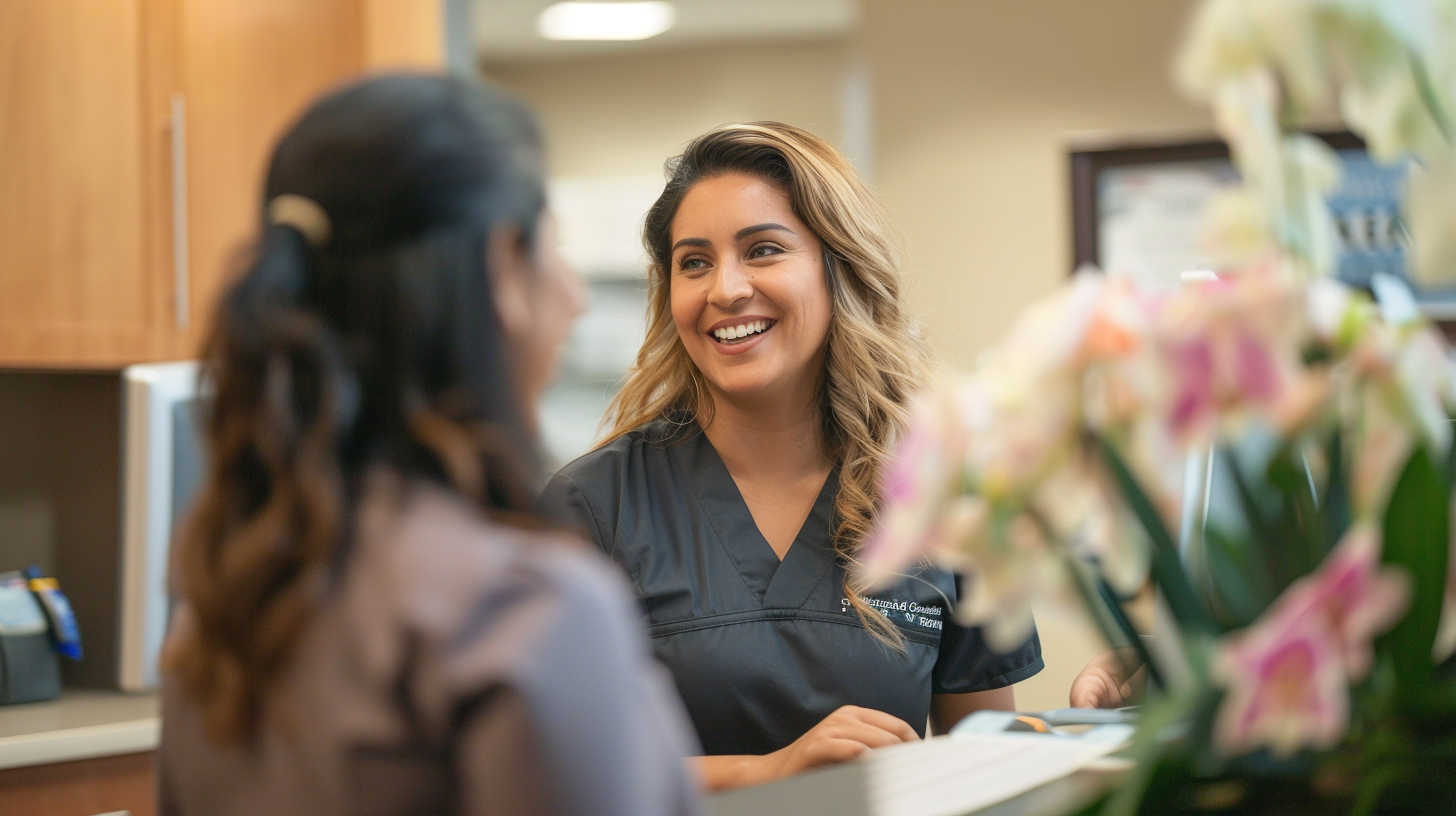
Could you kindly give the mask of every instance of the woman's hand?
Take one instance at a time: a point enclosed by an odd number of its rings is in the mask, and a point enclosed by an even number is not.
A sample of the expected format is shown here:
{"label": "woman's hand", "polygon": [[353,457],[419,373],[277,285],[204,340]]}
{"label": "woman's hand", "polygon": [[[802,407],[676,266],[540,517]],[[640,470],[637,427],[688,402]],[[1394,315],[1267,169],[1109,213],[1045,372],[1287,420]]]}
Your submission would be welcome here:
{"label": "woman's hand", "polygon": [[902,720],[884,712],[847,705],[836,710],[793,743],[765,757],[778,763],[779,772],[775,778],[780,778],[825,765],[836,764],[855,759],[867,750],[918,740],[917,732]]}
{"label": "woman's hand", "polygon": [[1127,705],[1136,694],[1140,693],[1146,682],[1146,667],[1141,662],[1135,649],[1126,647],[1106,651],[1093,658],[1074,680],[1069,695],[1070,706],[1081,708],[1117,708]]}
{"label": "woman's hand", "polygon": [[794,742],[782,749],[763,756],[706,756],[696,758],[695,767],[705,787],[712,792],[759,784],[794,775],[813,768],[850,761],[868,750],[920,739],[914,729],[898,718],[880,711],[844,705],[829,715]]}

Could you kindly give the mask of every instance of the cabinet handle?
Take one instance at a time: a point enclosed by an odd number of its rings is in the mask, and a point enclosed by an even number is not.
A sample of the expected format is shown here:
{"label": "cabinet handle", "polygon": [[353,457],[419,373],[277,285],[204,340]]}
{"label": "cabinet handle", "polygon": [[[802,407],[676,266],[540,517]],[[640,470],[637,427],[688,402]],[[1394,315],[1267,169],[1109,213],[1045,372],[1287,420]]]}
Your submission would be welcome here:
{"label": "cabinet handle", "polygon": [[189,261],[186,117],[186,95],[178,91],[172,96],[170,122],[173,232],[174,317],[177,330],[185,330],[189,323],[190,280]]}

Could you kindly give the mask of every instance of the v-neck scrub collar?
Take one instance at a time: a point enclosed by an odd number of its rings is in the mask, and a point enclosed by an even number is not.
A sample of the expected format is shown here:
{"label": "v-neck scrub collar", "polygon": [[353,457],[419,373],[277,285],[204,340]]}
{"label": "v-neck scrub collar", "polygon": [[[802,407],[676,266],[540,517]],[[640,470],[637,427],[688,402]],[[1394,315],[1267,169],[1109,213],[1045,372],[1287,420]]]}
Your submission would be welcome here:
{"label": "v-neck scrub collar", "polygon": [[888,648],[866,632],[845,590],[846,568],[833,550],[834,503],[839,487],[837,471],[831,473],[782,563],[762,535],[725,465],[699,427],[658,421],[633,431],[571,463],[551,480],[539,501],[542,513],[575,525],[626,570],[641,599],[655,654],[672,673],[708,754],[763,754],[784,747],[843,704],[890,712],[923,733],[932,694],[973,692],[1011,685],[1036,673],[1043,665],[1036,635],[1010,654],[991,653],[978,629],[956,625],[952,615],[959,589],[956,578],[930,566],[866,600],[904,634],[904,653]]}
{"label": "v-neck scrub collar", "polygon": [[812,508],[782,560],[759,530],[736,484],[719,455],[703,433],[695,431],[691,438],[670,449],[668,459],[682,483],[690,486],[689,499],[696,502],[717,540],[747,585],[765,607],[800,608],[807,600],[810,593],[832,568],[835,558],[831,537],[838,483],[837,469],[829,474]]}

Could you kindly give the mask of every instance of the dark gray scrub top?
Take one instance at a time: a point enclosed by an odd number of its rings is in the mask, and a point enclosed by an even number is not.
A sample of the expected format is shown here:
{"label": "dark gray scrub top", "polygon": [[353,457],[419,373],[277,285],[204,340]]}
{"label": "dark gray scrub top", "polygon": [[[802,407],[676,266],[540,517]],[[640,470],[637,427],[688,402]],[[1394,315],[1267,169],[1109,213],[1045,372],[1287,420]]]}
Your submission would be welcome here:
{"label": "dark gray scrub top", "polygon": [[979,630],[956,625],[951,614],[959,587],[953,574],[931,566],[868,599],[904,634],[905,654],[897,653],[870,636],[845,595],[845,569],[832,548],[833,505],[838,488],[837,473],[831,474],[782,563],[762,536],[725,465],[698,426],[657,421],[628,434],[564,467],[549,483],[539,502],[543,513],[574,524],[625,569],[644,606],[654,654],[672,673],[706,754],[765,754],[787,746],[843,704],[889,712],[924,734],[932,694],[976,692],[1004,687],[1033,676],[1044,666],[1037,634],[1008,655],[988,649]]}

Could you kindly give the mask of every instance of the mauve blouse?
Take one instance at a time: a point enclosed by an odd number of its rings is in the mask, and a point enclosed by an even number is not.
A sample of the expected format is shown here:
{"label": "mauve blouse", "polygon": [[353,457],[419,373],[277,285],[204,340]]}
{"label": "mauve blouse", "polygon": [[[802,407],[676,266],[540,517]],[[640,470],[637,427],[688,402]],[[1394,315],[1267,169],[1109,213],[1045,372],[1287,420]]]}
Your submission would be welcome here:
{"label": "mauve blouse", "polygon": [[[341,576],[305,629],[285,671],[268,691],[258,739],[246,745],[218,745],[205,737],[200,712],[173,682],[164,681],[159,776],[160,812],[166,816],[250,814],[472,814],[540,814],[648,816],[697,813],[696,791],[683,758],[700,751],[666,674],[653,661],[630,591],[616,569],[588,548],[559,535],[528,532],[492,523],[451,493],[375,474],[360,507],[356,537]],[[189,624],[185,606],[174,615],[173,630]]]}

